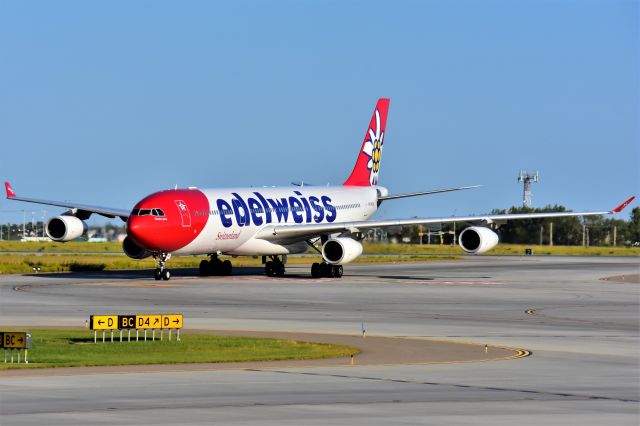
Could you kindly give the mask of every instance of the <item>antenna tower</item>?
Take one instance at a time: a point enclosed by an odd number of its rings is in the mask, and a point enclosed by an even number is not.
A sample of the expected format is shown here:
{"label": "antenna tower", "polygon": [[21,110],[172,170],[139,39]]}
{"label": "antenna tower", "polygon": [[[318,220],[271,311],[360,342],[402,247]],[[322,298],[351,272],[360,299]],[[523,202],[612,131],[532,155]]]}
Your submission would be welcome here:
{"label": "antenna tower", "polygon": [[535,182],[537,183],[539,179],[539,175],[537,171],[533,174],[530,174],[529,172],[521,170],[518,175],[517,180],[520,184],[521,181],[524,185],[523,194],[523,206],[529,208],[531,207],[531,196],[532,198],[531,189],[531,182]]}

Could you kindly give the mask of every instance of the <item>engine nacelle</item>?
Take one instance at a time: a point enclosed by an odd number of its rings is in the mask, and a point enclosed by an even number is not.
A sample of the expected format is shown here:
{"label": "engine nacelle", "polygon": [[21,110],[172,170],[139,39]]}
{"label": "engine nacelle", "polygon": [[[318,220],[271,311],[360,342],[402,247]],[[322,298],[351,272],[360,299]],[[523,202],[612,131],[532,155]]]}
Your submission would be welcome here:
{"label": "engine nacelle", "polygon": [[330,264],[336,265],[348,263],[352,261],[362,254],[363,250],[362,244],[352,238],[333,238],[328,240],[323,244],[322,251],[322,255],[325,261]]}
{"label": "engine nacelle", "polygon": [[498,235],[490,229],[485,227],[475,227],[468,227],[461,232],[459,236],[459,246],[466,252],[472,254],[480,254],[489,251],[497,245],[499,241]]}
{"label": "engine nacelle", "polygon": [[74,216],[64,215],[50,218],[47,223],[45,229],[47,236],[52,240],[58,242],[65,242],[73,240],[84,234],[88,228],[86,223],[80,219]]}
{"label": "engine nacelle", "polygon": [[123,250],[126,255],[131,258],[139,260],[149,257],[152,253],[141,247],[135,243],[132,239],[127,236],[123,241]]}

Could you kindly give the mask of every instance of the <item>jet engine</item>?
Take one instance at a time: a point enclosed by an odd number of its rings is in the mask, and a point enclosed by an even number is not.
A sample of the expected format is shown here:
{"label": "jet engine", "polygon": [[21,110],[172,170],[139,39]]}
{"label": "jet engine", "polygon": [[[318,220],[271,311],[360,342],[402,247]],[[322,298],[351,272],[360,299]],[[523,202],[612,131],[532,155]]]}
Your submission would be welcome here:
{"label": "jet engine", "polygon": [[86,223],[77,217],[68,215],[61,215],[50,219],[47,223],[45,228],[47,236],[52,240],[58,242],[65,242],[73,240],[84,234],[88,228]]}
{"label": "jet engine", "polygon": [[362,244],[352,238],[332,238],[325,242],[322,247],[322,256],[327,263],[334,265],[338,265],[348,263],[352,261],[362,254],[363,250]]}
{"label": "jet engine", "polygon": [[131,238],[127,236],[123,241],[123,250],[126,255],[131,258],[139,260],[151,256],[151,252],[150,252],[136,244]]}
{"label": "jet engine", "polygon": [[490,229],[485,227],[475,227],[468,227],[461,232],[459,236],[459,246],[466,252],[472,254],[480,254],[489,251],[497,245],[499,241],[498,235]]}

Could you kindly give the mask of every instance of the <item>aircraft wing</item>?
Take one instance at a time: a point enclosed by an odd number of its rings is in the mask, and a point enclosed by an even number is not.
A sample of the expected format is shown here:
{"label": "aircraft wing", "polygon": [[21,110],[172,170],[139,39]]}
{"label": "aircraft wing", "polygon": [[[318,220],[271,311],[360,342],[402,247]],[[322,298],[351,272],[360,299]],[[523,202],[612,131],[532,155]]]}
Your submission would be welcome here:
{"label": "aircraft wing", "polygon": [[5,182],[6,198],[10,200],[28,202],[32,203],[62,207],[90,213],[95,213],[110,218],[119,217],[124,221],[126,221],[130,214],[130,210],[89,205],[78,203],[47,200],[23,197],[18,197],[12,188],[9,182]]}
{"label": "aircraft wing", "polygon": [[635,197],[629,199],[611,211],[587,212],[560,212],[486,215],[433,218],[418,218],[391,220],[379,220],[333,223],[290,225],[270,225],[263,228],[255,237],[274,242],[285,242],[345,232],[360,232],[375,228],[382,228],[399,227],[415,225],[432,225],[456,222],[463,222],[478,225],[502,224],[510,220],[555,218],[560,217],[576,217],[615,214],[623,210]]}

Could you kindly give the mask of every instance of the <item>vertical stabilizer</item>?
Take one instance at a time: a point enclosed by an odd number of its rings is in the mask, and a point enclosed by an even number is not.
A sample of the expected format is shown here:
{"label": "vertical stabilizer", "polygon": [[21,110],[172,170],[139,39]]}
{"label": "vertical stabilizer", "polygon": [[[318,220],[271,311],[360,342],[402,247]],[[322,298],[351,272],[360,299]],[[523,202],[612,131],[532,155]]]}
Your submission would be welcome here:
{"label": "vertical stabilizer", "polygon": [[343,185],[348,186],[369,186],[378,184],[378,175],[380,168],[380,163],[383,144],[386,128],[387,117],[390,99],[384,98],[380,98],[378,101],[370,122],[360,150],[357,159],[355,166],[349,178],[345,181]]}

